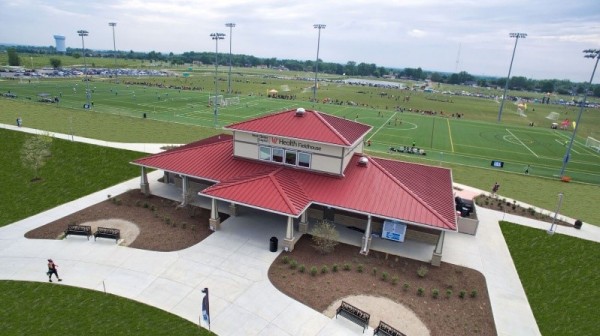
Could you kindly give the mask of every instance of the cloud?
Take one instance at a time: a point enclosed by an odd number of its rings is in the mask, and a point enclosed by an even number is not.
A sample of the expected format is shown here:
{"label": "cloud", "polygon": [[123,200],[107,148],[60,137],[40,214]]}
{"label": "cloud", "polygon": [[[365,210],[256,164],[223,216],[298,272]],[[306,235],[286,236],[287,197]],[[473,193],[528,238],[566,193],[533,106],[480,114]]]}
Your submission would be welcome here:
{"label": "cloud", "polygon": [[424,31],[419,29],[413,29],[409,31],[408,30],[407,34],[412,37],[419,38],[425,37],[428,34]]}

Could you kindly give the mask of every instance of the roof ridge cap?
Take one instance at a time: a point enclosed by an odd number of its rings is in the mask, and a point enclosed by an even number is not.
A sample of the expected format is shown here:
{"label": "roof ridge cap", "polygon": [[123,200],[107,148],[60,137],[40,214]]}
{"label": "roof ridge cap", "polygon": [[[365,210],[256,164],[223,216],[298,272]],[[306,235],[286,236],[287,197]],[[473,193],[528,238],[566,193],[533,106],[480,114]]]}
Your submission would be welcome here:
{"label": "roof ridge cap", "polygon": [[313,110],[313,112],[317,117],[320,120],[332,131],[348,146],[353,145],[344,136],[323,117],[319,111]]}
{"label": "roof ridge cap", "polygon": [[[378,167],[381,171],[395,182],[399,186],[419,202],[423,206],[429,210],[434,216],[444,223],[448,229],[452,227],[448,222],[438,211],[433,208],[419,196],[412,191],[411,189],[406,186],[388,171],[384,168],[375,160],[370,160],[374,165]],[[372,156],[368,158],[373,158]]]}
{"label": "roof ridge cap", "polygon": [[276,177],[277,174],[281,172],[286,172],[286,171],[283,166],[269,173],[268,176],[273,183],[275,187],[278,191],[282,197],[282,198],[292,212],[296,212],[293,210],[297,210],[293,203],[289,198],[286,192],[282,188],[280,183]]}

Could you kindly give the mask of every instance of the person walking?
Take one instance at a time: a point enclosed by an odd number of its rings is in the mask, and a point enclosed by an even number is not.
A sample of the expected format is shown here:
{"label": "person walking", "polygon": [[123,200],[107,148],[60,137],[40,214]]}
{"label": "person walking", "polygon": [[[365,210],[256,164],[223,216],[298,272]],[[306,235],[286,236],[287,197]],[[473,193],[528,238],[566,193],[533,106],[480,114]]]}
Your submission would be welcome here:
{"label": "person walking", "polygon": [[16,123],[18,127],[21,127],[22,123],[22,121],[21,117],[19,117],[16,119]]}
{"label": "person walking", "polygon": [[529,174],[530,166],[531,165],[527,165],[524,171],[524,173],[528,175]]}
{"label": "person walking", "polygon": [[57,272],[57,267],[59,266],[55,264],[52,259],[48,259],[48,270],[47,274],[49,278],[49,282],[52,282],[52,275],[54,274],[60,283],[61,280],[62,281]]}
{"label": "person walking", "polygon": [[499,189],[500,186],[496,181],[492,189],[492,194],[496,194]]}

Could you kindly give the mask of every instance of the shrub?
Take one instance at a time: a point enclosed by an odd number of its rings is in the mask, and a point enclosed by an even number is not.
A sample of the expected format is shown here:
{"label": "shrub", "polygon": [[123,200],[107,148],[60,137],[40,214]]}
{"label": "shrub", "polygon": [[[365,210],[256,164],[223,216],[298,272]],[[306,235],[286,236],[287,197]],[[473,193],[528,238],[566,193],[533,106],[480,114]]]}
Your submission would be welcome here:
{"label": "shrub", "polygon": [[383,272],[381,276],[381,280],[385,282],[388,280],[389,276],[390,275],[386,272]]}
{"label": "shrub", "polygon": [[439,294],[439,290],[437,289],[433,289],[432,292],[432,297],[434,298],[438,298]]}
{"label": "shrub", "polygon": [[465,296],[466,294],[466,291],[465,290],[461,290],[459,294],[459,296],[462,300]]}
{"label": "shrub", "polygon": [[378,268],[374,267],[372,269],[372,275],[375,276],[377,275],[377,269]]}
{"label": "shrub", "polygon": [[155,211],[157,210],[157,207],[155,205],[151,205],[150,208],[150,210]]}
{"label": "shrub", "polygon": [[478,294],[477,289],[476,291],[475,289],[470,292],[470,297],[473,298],[477,297]]}
{"label": "shrub", "polygon": [[420,287],[417,290],[417,295],[419,296],[423,296],[424,294],[424,288]]}
{"label": "shrub", "polygon": [[410,287],[411,286],[407,283],[404,283],[403,285],[403,289],[404,291],[408,291],[408,290]]}
{"label": "shrub", "polygon": [[136,207],[140,207],[142,204],[143,203],[139,200],[136,200],[135,205]]}
{"label": "shrub", "polygon": [[306,268],[305,265],[302,264],[298,266],[298,269],[300,273],[304,273]]}
{"label": "shrub", "polygon": [[187,223],[186,222],[182,222],[181,225],[182,229],[186,229],[187,227]]}
{"label": "shrub", "polygon": [[286,255],[287,256],[283,256],[282,259],[283,264],[288,264],[289,262],[289,257]]}
{"label": "shrub", "polygon": [[343,264],[343,270],[348,271],[352,270],[351,269],[351,266],[349,262],[348,264],[347,262]]}
{"label": "shrub", "polygon": [[143,203],[143,208],[149,208],[149,204],[146,202]]}
{"label": "shrub", "polygon": [[338,272],[339,267],[338,264],[333,264],[332,268],[332,272]]}
{"label": "shrub", "polygon": [[417,271],[418,276],[422,278],[423,278],[427,275],[428,271],[428,268],[425,266],[420,266]]}
{"label": "shrub", "polygon": [[357,267],[357,272],[359,273],[363,273],[364,267],[362,264],[358,264]]}
{"label": "shrub", "polygon": [[339,232],[335,229],[335,225],[333,223],[326,220],[321,220],[316,224],[310,232],[312,236],[313,247],[321,254],[327,254],[333,252],[334,248],[339,242]]}
{"label": "shrub", "polygon": [[292,259],[289,264],[291,269],[296,269],[298,265],[298,262],[296,260]]}
{"label": "shrub", "polygon": [[312,266],[310,270],[310,274],[313,276],[317,276],[316,275],[318,272],[317,267],[313,266]]}
{"label": "shrub", "polygon": [[453,293],[452,289],[447,289],[446,292],[446,297],[449,298],[451,297]]}
{"label": "shrub", "polygon": [[165,223],[166,225],[167,223],[167,225],[171,223],[171,218],[166,216],[163,218],[163,219]]}
{"label": "shrub", "polygon": [[328,266],[324,265],[323,265],[321,269],[321,273],[324,274],[329,272],[329,270]]}
{"label": "shrub", "polygon": [[397,285],[398,281],[399,281],[399,277],[397,276],[393,276],[391,279],[392,285]]}

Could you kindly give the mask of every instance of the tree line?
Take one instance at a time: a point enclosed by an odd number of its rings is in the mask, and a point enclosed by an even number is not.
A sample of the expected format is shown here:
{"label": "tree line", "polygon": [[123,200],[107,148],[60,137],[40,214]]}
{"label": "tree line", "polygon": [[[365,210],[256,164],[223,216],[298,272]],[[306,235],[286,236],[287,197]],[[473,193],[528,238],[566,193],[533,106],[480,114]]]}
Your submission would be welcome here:
{"label": "tree line", "polygon": [[[369,77],[379,78],[388,75],[400,78],[420,81],[428,79],[436,83],[474,85],[481,87],[504,87],[506,83],[506,78],[475,76],[464,71],[457,73],[446,73],[422,70],[421,68],[406,68],[402,69],[388,68],[371,63],[349,61],[345,64],[325,62],[319,59],[318,66],[319,72],[337,75]],[[148,52],[137,52],[130,50],[129,52],[123,51],[117,51],[117,58],[144,60],[151,62],[166,62],[172,65],[195,64],[207,64],[211,65],[215,63],[215,53],[190,51],[179,54],[152,51]],[[509,89],[526,91],[551,92],[566,95],[583,94],[588,83],[574,83],[569,80],[548,79],[540,80],[531,79],[521,76],[512,76],[509,82]],[[231,59],[231,65],[235,67],[252,67],[263,66],[285,70],[308,72],[314,71],[316,61],[310,60],[300,60],[269,58],[261,58],[250,55],[240,54],[232,54]],[[9,65],[21,65],[18,53],[51,54],[56,54],[56,49],[52,46],[45,47],[35,46],[0,46],[0,51],[7,50]],[[86,50],[86,56],[95,57],[115,57],[115,52],[108,50]],[[228,66],[230,61],[228,53],[219,53],[218,62],[220,66]],[[81,48],[67,48],[66,54],[77,58],[82,56]],[[593,85],[588,93],[600,98],[600,85]],[[57,59],[52,59],[52,67],[57,67]]]}

